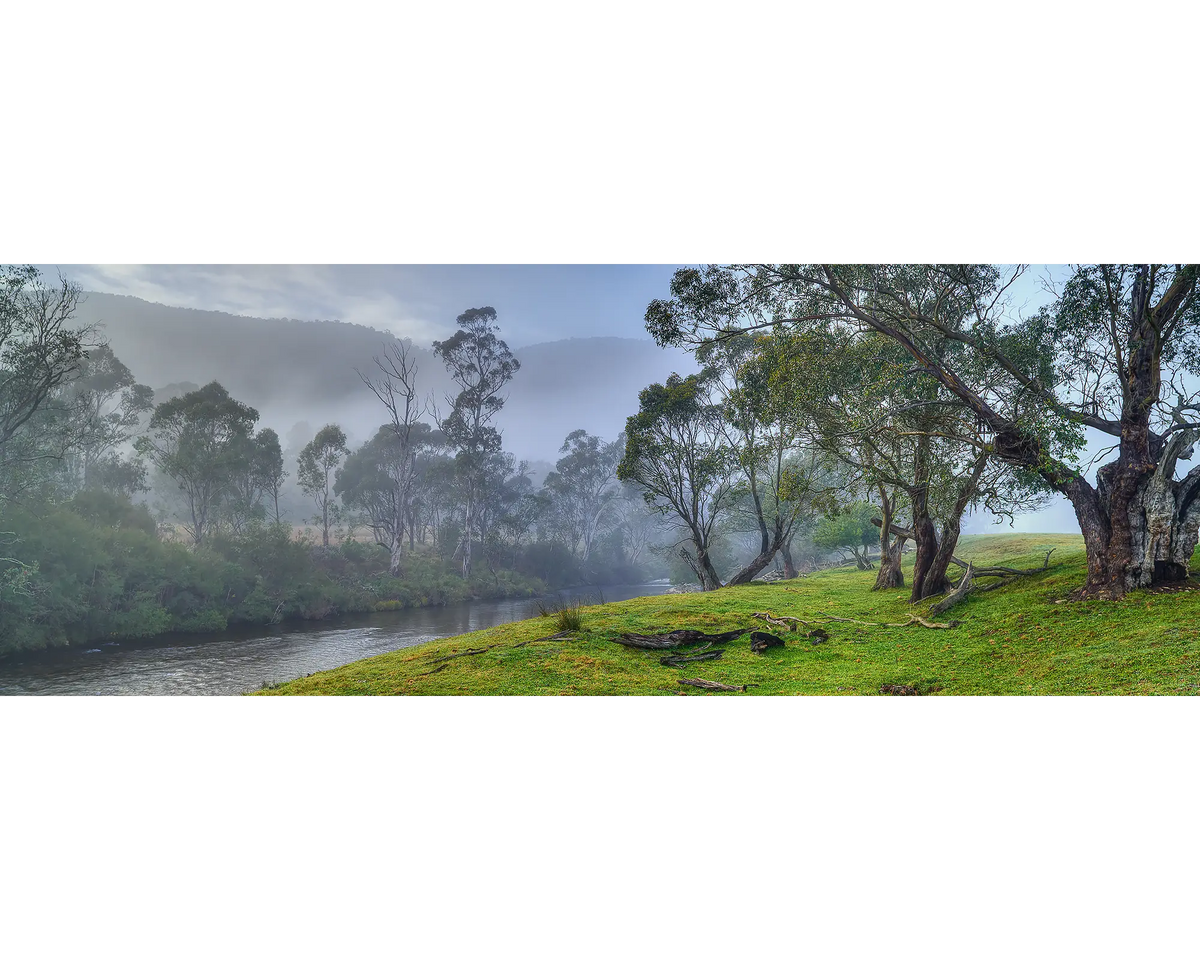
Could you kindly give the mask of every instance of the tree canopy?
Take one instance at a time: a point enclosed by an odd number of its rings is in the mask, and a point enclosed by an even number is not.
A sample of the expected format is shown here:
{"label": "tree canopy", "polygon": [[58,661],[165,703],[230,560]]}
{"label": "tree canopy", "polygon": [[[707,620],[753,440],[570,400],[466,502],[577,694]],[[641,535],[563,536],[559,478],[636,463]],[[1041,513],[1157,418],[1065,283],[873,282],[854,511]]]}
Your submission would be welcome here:
{"label": "tree canopy", "polygon": [[[646,313],[647,327],[662,344],[700,344],[754,328],[844,332],[854,337],[881,336],[900,347],[930,394],[925,403],[953,404],[959,417],[977,422],[977,441],[988,454],[1067,497],[1075,508],[1088,550],[1089,572],[1084,594],[1120,597],[1126,590],[1184,576],[1200,523],[1194,492],[1200,484],[1197,470],[1176,481],[1175,464],[1190,454],[1200,428],[1195,380],[1200,332],[1196,264],[1078,265],[1052,305],[1027,316],[1014,312],[1007,293],[1022,267],[1004,271],[992,265],[935,264],[867,265],[803,264],[714,267],[677,271],[669,300],[653,301]],[[1092,484],[1077,460],[1086,427],[1115,438],[1117,458],[1101,468]]]}
{"label": "tree canopy", "polygon": [[250,448],[247,443],[258,420],[257,411],[231,397],[224,387],[214,381],[201,388],[159,404],[151,418],[147,434],[137,440],[137,449],[176,483],[186,501],[188,512],[183,524],[195,544],[202,543],[222,501],[228,498],[236,474],[245,468]]}

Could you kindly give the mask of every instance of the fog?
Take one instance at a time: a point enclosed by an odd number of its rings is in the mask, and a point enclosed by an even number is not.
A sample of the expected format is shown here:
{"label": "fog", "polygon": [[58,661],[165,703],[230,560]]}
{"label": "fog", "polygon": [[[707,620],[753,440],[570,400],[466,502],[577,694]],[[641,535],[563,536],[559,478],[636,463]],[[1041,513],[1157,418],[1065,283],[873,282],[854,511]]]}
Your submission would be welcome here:
{"label": "fog", "polygon": [[[296,424],[309,424],[314,431],[327,422],[340,423],[354,446],[370,438],[386,416],[356,371],[371,372],[373,359],[395,340],[392,334],[358,324],[245,317],[210,311],[166,306],[131,297],[91,291],[77,314],[82,322],[95,323],[136,377],[159,392],[158,401],[217,379],[237,398],[260,411],[260,426],[272,427],[286,441]],[[593,336],[577,336],[513,349],[522,367],[506,391],[508,399],[498,419],[506,449],[519,459],[554,462],[566,435],[579,428],[612,441],[624,428],[626,418],[637,411],[638,391],[650,383],[662,381],[674,371],[685,375],[697,369],[694,359],[684,351],[659,348],[647,338],[605,336],[602,328]],[[445,414],[449,407],[446,397],[458,392],[428,342],[413,338],[420,391]],[[452,316],[443,336],[453,331]],[[503,337],[506,317],[499,317]]]}
{"label": "fog", "polygon": [[[611,441],[624,429],[626,418],[636,412],[638,392],[648,384],[698,369],[693,357],[682,350],[658,348],[646,335],[641,318],[650,300],[668,295],[672,266],[83,266],[60,269],[90,290],[79,319],[99,325],[117,353],[140,380],[166,396],[215,380],[261,413],[260,425],[274,428],[283,439],[339,422],[354,447],[370,438],[383,419],[379,404],[357,377],[395,337],[409,339],[416,349],[420,391],[444,412],[455,389],[429,344],[454,333],[454,318],[468,307],[489,305],[497,308],[501,333],[523,365],[507,390],[507,403],[498,418],[506,451],[535,465],[535,478],[556,460],[565,435],[580,428]],[[982,512],[965,517],[965,532],[1078,532],[1070,503],[1056,493],[1043,509],[1018,514],[1011,525]],[[1031,269],[1012,292],[1015,310],[1032,310],[1051,299],[1047,288],[1061,277],[1061,268]],[[1105,447],[1105,438],[1090,432],[1085,462]]]}

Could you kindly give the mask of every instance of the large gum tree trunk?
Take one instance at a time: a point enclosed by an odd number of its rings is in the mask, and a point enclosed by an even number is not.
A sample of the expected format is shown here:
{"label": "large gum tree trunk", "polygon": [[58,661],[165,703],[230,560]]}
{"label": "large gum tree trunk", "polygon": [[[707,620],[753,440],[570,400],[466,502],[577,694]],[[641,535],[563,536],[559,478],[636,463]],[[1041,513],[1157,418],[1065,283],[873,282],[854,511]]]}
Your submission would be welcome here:
{"label": "large gum tree trunk", "polygon": [[698,551],[698,558],[701,577],[701,585],[703,590],[707,591],[719,589],[722,585],[720,578],[712,564],[707,550]]}
{"label": "large gum tree trunk", "polygon": [[927,488],[922,484],[914,488],[912,495],[914,519],[913,531],[916,548],[910,600],[917,602],[945,592],[950,585],[945,573],[949,563],[949,556],[940,551],[935,524],[928,513]]}
{"label": "large gum tree trunk", "polygon": [[1085,496],[1075,506],[1088,545],[1089,573],[1083,596],[1117,597],[1128,591],[1187,579],[1200,528],[1200,468],[1194,468],[1181,481],[1173,479],[1178,462],[1193,457],[1196,431],[1186,430],[1175,434],[1166,444],[1156,467],[1131,469],[1119,461],[1110,468],[1101,469],[1093,504]]}
{"label": "large gum tree trunk", "polygon": [[912,493],[914,512],[914,532],[917,543],[917,567],[921,575],[914,571],[912,597],[914,602],[944,593],[952,587],[948,572],[960,534],[962,516],[976,494],[991,452],[985,448],[977,455],[972,472],[960,485],[957,497],[943,521],[940,539],[928,512],[927,486],[921,483]]}

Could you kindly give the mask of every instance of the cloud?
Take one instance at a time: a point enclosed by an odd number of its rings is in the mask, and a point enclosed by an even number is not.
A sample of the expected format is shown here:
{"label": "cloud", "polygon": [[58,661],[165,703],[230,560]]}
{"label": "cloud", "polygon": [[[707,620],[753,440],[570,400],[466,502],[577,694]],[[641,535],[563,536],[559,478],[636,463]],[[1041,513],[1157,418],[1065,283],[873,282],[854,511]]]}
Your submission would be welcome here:
{"label": "cloud", "polygon": [[[156,303],[258,317],[312,320],[337,320],[364,325],[425,344],[453,331],[453,318],[445,319],[424,306],[418,278],[405,276],[407,268],[290,265],[282,266],[236,265],[223,266],[119,265],[93,265],[63,268],[63,272],[89,290],[133,296]],[[394,287],[411,286],[417,295],[406,299]]]}

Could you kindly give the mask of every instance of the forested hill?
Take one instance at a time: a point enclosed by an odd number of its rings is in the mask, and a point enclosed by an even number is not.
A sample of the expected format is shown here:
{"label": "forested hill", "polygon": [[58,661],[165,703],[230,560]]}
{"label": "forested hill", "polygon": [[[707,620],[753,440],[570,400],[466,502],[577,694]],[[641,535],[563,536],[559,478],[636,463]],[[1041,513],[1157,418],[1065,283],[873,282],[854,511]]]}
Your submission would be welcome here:
{"label": "forested hill", "polygon": [[[140,381],[158,390],[170,384],[220,381],[233,396],[258,408],[264,425],[274,426],[282,436],[294,423],[340,422],[352,436],[366,440],[381,420],[378,405],[364,387],[355,370],[369,371],[372,357],[395,338],[374,328],[341,322],[264,319],[162,305],[127,296],[90,292],[77,313],[83,323],[99,323],[113,348]],[[638,390],[675,372],[693,372],[695,361],[683,351],[658,349],[650,340],[597,337],[539,344],[513,350],[523,366],[509,388],[509,400],[501,416],[506,448],[521,458],[553,459],[566,434],[580,427],[611,440],[624,428],[625,419],[637,410]],[[445,409],[444,395],[455,392],[442,365],[426,345],[416,345],[420,390],[433,395]]]}

